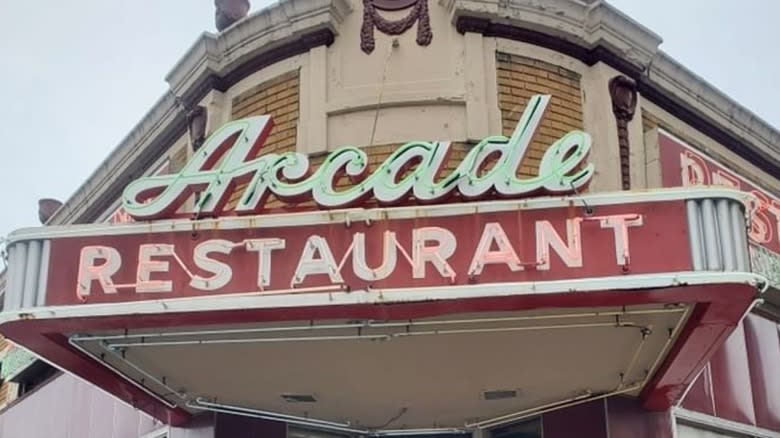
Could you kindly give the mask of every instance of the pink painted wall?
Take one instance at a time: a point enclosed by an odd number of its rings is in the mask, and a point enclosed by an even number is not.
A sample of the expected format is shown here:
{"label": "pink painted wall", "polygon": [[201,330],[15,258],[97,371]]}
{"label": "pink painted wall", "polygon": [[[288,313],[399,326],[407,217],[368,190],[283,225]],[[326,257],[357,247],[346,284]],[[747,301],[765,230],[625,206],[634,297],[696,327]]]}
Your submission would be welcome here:
{"label": "pink painted wall", "polygon": [[775,431],[780,431],[780,360],[780,325],[759,316],[751,314],[742,323],[714,356],[711,361],[692,386],[683,403],[684,408]]}
{"label": "pink painted wall", "polygon": [[21,438],[135,438],[161,427],[155,420],[119,401],[93,386],[63,373],[0,413],[0,437]]}

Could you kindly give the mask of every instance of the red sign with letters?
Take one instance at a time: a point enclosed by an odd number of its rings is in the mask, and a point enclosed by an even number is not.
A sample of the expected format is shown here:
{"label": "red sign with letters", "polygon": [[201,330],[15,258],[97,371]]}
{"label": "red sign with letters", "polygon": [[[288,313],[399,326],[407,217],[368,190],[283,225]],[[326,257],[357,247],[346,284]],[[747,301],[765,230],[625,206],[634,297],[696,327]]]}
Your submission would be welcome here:
{"label": "red sign with letters", "polygon": [[[215,227],[193,231],[143,232],[144,225],[118,227],[119,234],[58,238],[51,241],[51,260],[58,260],[49,267],[46,305],[131,301],[253,292],[274,294],[321,290],[389,289],[470,284],[531,282],[682,271],[691,270],[684,201],[659,201],[597,206],[592,215],[585,215],[582,208],[566,207],[519,210],[517,205],[493,212],[426,215],[423,208],[407,209],[415,214],[373,222],[322,223],[294,226],[282,221],[270,226],[247,218],[232,228],[213,222]],[[659,258],[659,242],[664,242],[664,256]],[[678,241],[679,248],[668,247]]]}
{"label": "red sign with letters", "polygon": [[755,197],[751,210],[751,226],[749,232],[749,236],[752,242],[760,245],[776,253],[780,253],[780,199],[759,187],[747,179],[727,169],[722,165],[698,151],[686,145],[668,134],[661,132],[659,136],[660,155],[662,167],[662,182],[665,187],[696,186],[720,186],[732,188],[748,192]]}

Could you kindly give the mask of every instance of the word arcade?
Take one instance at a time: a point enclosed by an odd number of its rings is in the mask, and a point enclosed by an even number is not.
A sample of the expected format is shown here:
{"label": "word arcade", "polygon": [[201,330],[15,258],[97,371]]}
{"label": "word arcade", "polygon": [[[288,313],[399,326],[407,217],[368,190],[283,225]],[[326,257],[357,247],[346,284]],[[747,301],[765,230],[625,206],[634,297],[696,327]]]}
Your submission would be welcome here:
{"label": "word arcade", "polygon": [[[418,202],[430,203],[443,200],[456,192],[465,199],[479,199],[494,193],[504,198],[527,196],[540,193],[557,194],[572,193],[588,184],[593,174],[593,165],[584,163],[591,147],[591,136],[581,131],[572,131],[550,146],[541,159],[537,176],[524,179],[517,178],[517,171],[528,150],[551,97],[539,95],[532,97],[511,137],[495,136],[486,138],[473,148],[455,170],[439,179],[439,174],[449,155],[450,143],[414,141],[399,147],[373,173],[368,174],[368,158],[365,152],[355,147],[344,147],[330,153],[316,171],[310,172],[308,157],[302,153],[268,154],[255,158],[271,129],[273,123],[268,115],[230,122],[214,133],[178,174],[151,176],[139,179],[127,186],[123,194],[123,205],[128,214],[139,221],[179,216],[211,217],[225,215],[231,193],[243,182],[247,185],[232,212],[239,215],[256,214],[263,210],[265,200],[272,194],[284,201],[298,203],[312,198],[320,208],[343,208],[358,205],[371,195],[381,205],[395,205],[412,194]],[[196,193],[200,195],[192,212],[181,212],[182,207]],[[347,176],[357,184],[347,188],[335,188],[342,174]]]}
{"label": "word arcade", "polygon": [[[131,289],[140,296],[156,292],[184,296],[207,292],[222,293],[299,291],[314,287],[367,288],[419,287],[472,282],[537,281],[626,273],[629,269],[631,230],[643,229],[642,239],[658,237],[662,231],[645,226],[647,214],[659,214],[656,206],[608,208],[598,216],[580,218],[566,203],[557,208],[524,210],[518,203],[484,214],[452,205],[452,213],[430,215],[424,206],[387,210],[386,218],[373,226],[326,223],[289,227],[280,219],[273,228],[260,217],[239,230],[221,227],[201,232],[197,240],[184,232],[114,236],[110,244],[91,244],[64,250],[79,260],[77,272],[67,274],[76,282],[77,297],[82,300],[117,296],[122,289]],[[257,155],[273,125],[268,115],[230,122],[212,135],[179,174],[146,176],[130,184],[123,193],[123,207],[136,221],[165,218],[255,214],[261,212],[269,194],[288,202],[314,201],[321,208],[354,208],[372,196],[380,206],[393,205],[411,198],[424,204],[444,200],[456,193],[463,199],[524,197],[535,194],[575,194],[593,178],[593,166],[585,162],[592,143],[589,134],[573,130],[555,142],[543,154],[536,177],[517,178],[517,170],[526,154],[550,100],[550,96],[532,97],[511,137],[491,136],[474,146],[451,174],[439,175],[449,155],[450,143],[414,141],[401,146],[370,174],[366,153],[348,146],[331,152],[315,171],[310,170],[307,156],[295,153]],[[243,191],[237,204],[228,212],[228,198],[243,183]],[[337,189],[337,180],[346,174],[355,185]],[[197,198],[191,211],[183,211],[195,194]]]}

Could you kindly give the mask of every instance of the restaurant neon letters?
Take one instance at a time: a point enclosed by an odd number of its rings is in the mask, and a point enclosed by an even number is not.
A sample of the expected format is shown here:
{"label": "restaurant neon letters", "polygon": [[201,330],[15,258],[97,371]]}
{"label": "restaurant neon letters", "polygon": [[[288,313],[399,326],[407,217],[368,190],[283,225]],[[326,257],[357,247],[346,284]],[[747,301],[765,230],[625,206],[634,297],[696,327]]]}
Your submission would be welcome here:
{"label": "restaurant neon letters", "polygon": [[[255,214],[263,210],[265,201],[271,194],[284,201],[293,203],[313,199],[320,208],[342,208],[356,205],[372,196],[381,205],[392,205],[402,202],[411,195],[419,202],[426,203],[440,201],[457,192],[465,199],[479,199],[490,193],[503,197],[520,197],[538,193],[559,194],[573,193],[587,184],[593,175],[593,165],[584,163],[592,144],[590,136],[582,131],[569,132],[550,146],[542,156],[536,177],[518,178],[517,171],[528,150],[550,100],[550,96],[537,95],[531,98],[511,137],[495,136],[487,137],[470,150],[454,171],[447,175],[439,175],[450,151],[450,142],[412,141],[398,148],[375,170],[369,174],[367,153],[355,147],[344,147],[331,152],[317,169],[311,173],[308,157],[300,153],[268,154],[256,157],[271,129],[272,123],[270,116],[253,117],[228,123],[213,134],[179,173],[140,178],[126,187],[123,196],[123,205],[128,214],[141,221],[179,216],[215,217],[228,213],[227,204],[231,194],[241,184],[247,184],[232,212],[240,215]],[[191,212],[181,212],[182,205],[195,194],[200,194]],[[337,188],[337,181],[345,174],[355,184],[346,188]]]}
{"label": "restaurant neon letters", "polygon": [[[132,260],[124,260],[118,249],[108,245],[83,246],[80,252],[76,293],[82,299],[98,291],[107,294],[116,294],[121,289],[132,289],[137,293],[153,293],[174,292],[173,282],[165,278],[174,262],[185,272],[190,288],[203,292],[219,290],[231,281],[234,272],[229,259],[233,252],[255,253],[256,288],[262,292],[271,284],[276,254],[287,263],[296,260],[292,278],[284,280],[292,288],[298,287],[314,276],[330,285],[344,284],[346,271],[350,271],[350,276],[370,284],[387,279],[399,269],[405,269],[412,279],[424,279],[431,276],[454,283],[460,275],[473,280],[479,277],[488,265],[497,265],[508,272],[516,272],[525,270],[550,271],[553,253],[565,268],[583,268],[582,222],[592,223],[602,230],[601,239],[611,240],[614,245],[614,266],[627,266],[630,256],[629,229],[643,226],[643,216],[639,214],[615,214],[611,215],[569,218],[565,220],[565,230],[560,234],[548,220],[535,220],[532,230],[535,241],[530,246],[535,249],[533,262],[521,260],[515,248],[523,246],[524,242],[512,242],[500,222],[485,222],[476,248],[459,246],[459,234],[445,227],[425,226],[409,229],[410,245],[400,244],[396,230],[381,232],[381,248],[373,257],[379,262],[369,263],[366,253],[368,244],[376,244],[380,242],[368,242],[364,232],[351,233],[351,243],[343,254],[335,254],[327,237],[315,234],[307,237],[302,248],[289,248],[285,239],[274,237],[241,240],[211,239],[197,244],[189,255],[182,253],[188,249],[165,243],[141,243]],[[448,262],[457,251],[466,252],[469,259],[468,272],[459,272]],[[124,268],[134,270],[135,283],[114,284],[113,277]],[[293,254],[281,254],[287,250],[294,250]],[[245,272],[247,266],[235,266]],[[206,275],[194,273],[193,267]]]}

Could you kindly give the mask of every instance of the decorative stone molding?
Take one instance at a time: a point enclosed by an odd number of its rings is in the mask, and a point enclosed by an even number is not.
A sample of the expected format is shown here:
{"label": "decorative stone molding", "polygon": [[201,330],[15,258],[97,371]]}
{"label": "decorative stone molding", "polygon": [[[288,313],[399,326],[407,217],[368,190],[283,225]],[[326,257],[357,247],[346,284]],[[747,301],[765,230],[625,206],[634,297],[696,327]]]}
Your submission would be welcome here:
{"label": "decorative stone molding", "polygon": [[[780,174],[780,132],[657,49],[662,39],[602,1],[586,3],[573,0],[438,0],[451,14],[453,23],[461,33],[473,32],[488,36],[523,41],[563,53],[590,65],[603,61],[635,81],[643,101],[651,102],[770,174]],[[174,94],[193,107],[212,89],[224,89],[252,72],[285,58],[332,42],[342,21],[351,11],[355,0],[282,0],[240,21],[219,35],[208,33],[201,36],[176,65],[166,78]],[[110,155],[52,217],[50,224],[92,221],[116,200],[127,182],[153,164],[151,157],[157,157],[186,132],[186,116],[172,93],[165,93]],[[462,95],[448,97],[462,102]]]}
{"label": "decorative stone molding", "polygon": [[215,24],[218,30],[221,31],[225,29],[237,21],[245,17],[250,9],[250,5],[249,0],[215,0]]}
{"label": "decorative stone molding", "polygon": [[[482,27],[493,25],[502,25],[560,39],[564,42],[577,45],[586,51],[601,47],[614,51],[617,55],[633,65],[642,67],[648,64],[657,51],[662,39],[657,35],[629,18],[604,2],[597,2],[589,5],[578,1],[560,0],[442,0],[451,11],[454,21],[461,31],[480,31],[473,26]],[[488,23],[478,24],[465,18],[486,19]]]}
{"label": "decorative stone molding", "polygon": [[637,92],[636,83],[632,80],[625,76],[620,75],[611,79],[608,85],[613,110],[617,123],[617,131],[619,147],[620,167],[621,182],[623,190],[631,190],[630,154],[630,144],[628,128],[628,124],[634,117],[637,101]]}
{"label": "decorative stone molding", "polygon": [[119,144],[53,216],[49,220],[50,225],[91,222],[106,210],[118,199],[125,184],[148,169],[166,148],[186,133],[186,119],[175,97],[170,93],[165,93]]}
{"label": "decorative stone molding", "polygon": [[130,133],[52,217],[49,223],[56,224],[90,222],[104,212],[119,196],[126,183],[152,165],[152,157],[157,157],[179,138],[187,132],[186,114],[180,103],[189,108],[196,106],[204,96],[212,90],[222,91],[252,72],[285,58],[307,51],[311,48],[332,43],[339,23],[352,11],[349,0],[283,0],[240,21],[219,35],[204,33],[190,48],[166,77],[171,90],[161,97]]}
{"label": "decorative stone molding", "polygon": [[41,224],[45,225],[54,213],[61,207],[63,203],[59,200],[48,198],[43,198],[38,201],[39,208],[38,209],[39,220]]}
{"label": "decorative stone molding", "polygon": [[[165,78],[172,91],[186,102],[195,89],[214,87],[223,91],[226,87],[252,72],[262,66],[308,50],[313,47],[331,44],[337,33],[337,27],[352,10],[349,0],[285,0],[274,4],[242,20],[220,34],[204,33]],[[209,80],[218,84],[208,84]]]}
{"label": "decorative stone molding", "polygon": [[687,69],[658,48],[661,38],[617,10],[606,2],[597,1],[588,3],[570,0],[439,0],[450,11],[453,22],[461,33],[474,32],[487,36],[526,42],[563,53],[590,65],[602,62],[609,65],[635,81],[640,95],[744,158],[771,175],[780,174],[780,132]]}
{"label": "decorative stone molding", "polygon": [[[363,0],[364,13],[361,31],[361,49],[368,54],[372,53],[375,47],[374,28],[388,35],[401,35],[417,23],[417,43],[421,46],[426,46],[430,44],[433,38],[428,9],[428,0],[398,0],[394,1],[382,0]],[[376,9],[389,10],[399,10],[405,7],[412,7],[407,16],[393,22],[385,18]]]}
{"label": "decorative stone molding", "polygon": [[193,151],[198,150],[205,138],[206,133],[207,117],[208,119],[207,109],[202,106],[197,106],[189,111],[186,116],[187,117],[189,138]]}
{"label": "decorative stone molding", "polygon": [[664,52],[660,52],[648,67],[646,74],[637,79],[639,93],[645,98],[649,98],[660,106],[665,107],[664,103],[673,103],[685,110],[670,111],[678,118],[691,125],[724,146],[771,174],[780,175],[780,132],[753,113],[686,68]]}

